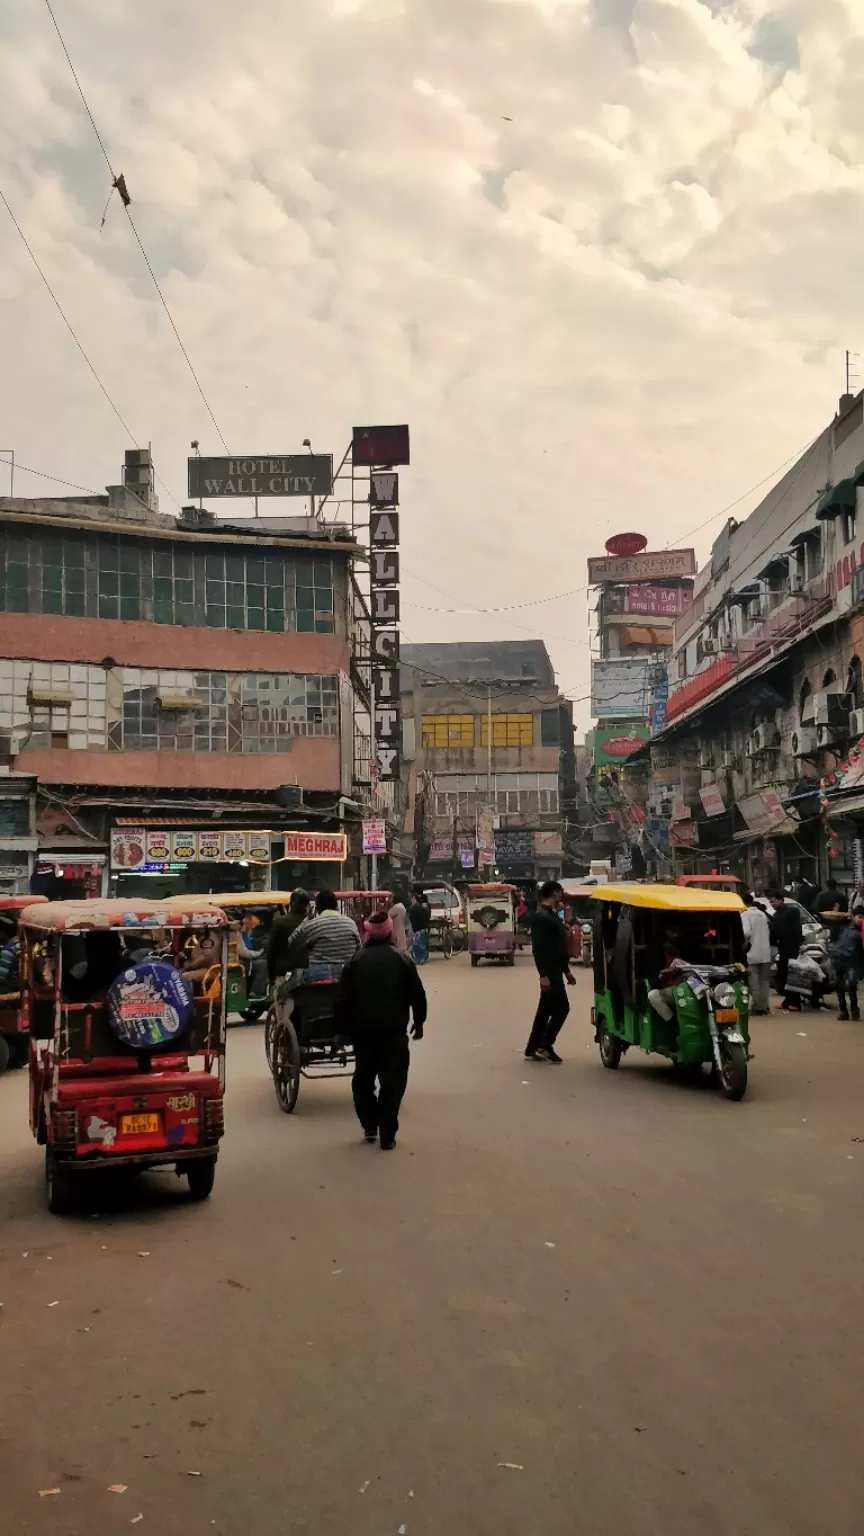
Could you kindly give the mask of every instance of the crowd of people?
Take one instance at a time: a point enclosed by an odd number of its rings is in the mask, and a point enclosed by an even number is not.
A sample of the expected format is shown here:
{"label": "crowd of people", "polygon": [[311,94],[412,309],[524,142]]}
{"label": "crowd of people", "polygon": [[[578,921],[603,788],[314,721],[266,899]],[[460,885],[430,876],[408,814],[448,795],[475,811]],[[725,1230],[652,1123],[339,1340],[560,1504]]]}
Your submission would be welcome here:
{"label": "crowd of people", "polygon": [[[770,980],[773,957],[776,953],[775,985],[784,1011],[796,1010],[800,1005],[789,986],[789,967],[800,958],[804,944],[804,923],[801,910],[817,921],[825,932],[825,945],[838,1003],[838,1016],[841,1020],[860,1019],[858,986],[864,975],[864,943],[861,930],[864,923],[864,880],[860,880],[850,899],[834,878],[828,878],[821,890],[802,879],[785,891],[777,887],[769,891],[770,917],[758,897],[746,892],[744,899],[748,910],[742,916],[747,952],[752,1013],[767,1014],[770,1010]],[[817,1006],[821,1004],[820,988],[815,987],[810,1000]]]}

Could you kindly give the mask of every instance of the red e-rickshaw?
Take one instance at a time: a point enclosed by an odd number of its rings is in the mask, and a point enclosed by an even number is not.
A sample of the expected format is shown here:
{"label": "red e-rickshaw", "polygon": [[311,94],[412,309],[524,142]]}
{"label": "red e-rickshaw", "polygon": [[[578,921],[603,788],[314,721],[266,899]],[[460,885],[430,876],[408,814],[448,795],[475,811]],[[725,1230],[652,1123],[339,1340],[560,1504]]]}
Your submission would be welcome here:
{"label": "red e-rickshaw", "polygon": [[[156,902],[93,899],[31,905],[20,915],[22,1006],[30,1036],[30,1125],[37,1142],[46,1148],[46,1192],[49,1210],[61,1215],[72,1208],[79,1178],[107,1168],[141,1169],[170,1166],[187,1178],[192,1199],[205,1200],[212,1190],[224,1112],[228,917],[207,897],[192,896]],[[191,936],[199,947],[190,954],[185,943]],[[206,986],[199,979],[206,958],[208,965]],[[222,971],[213,983],[214,959]]]}
{"label": "red e-rickshaw", "polygon": [[[19,974],[20,967],[15,967],[15,972],[6,981],[0,980],[0,1075],[10,1067],[23,1066],[27,1060],[27,1035],[26,1012],[22,1009]],[[47,897],[30,895],[20,896],[0,896],[0,949],[17,937],[20,915],[25,908],[47,902]]]}

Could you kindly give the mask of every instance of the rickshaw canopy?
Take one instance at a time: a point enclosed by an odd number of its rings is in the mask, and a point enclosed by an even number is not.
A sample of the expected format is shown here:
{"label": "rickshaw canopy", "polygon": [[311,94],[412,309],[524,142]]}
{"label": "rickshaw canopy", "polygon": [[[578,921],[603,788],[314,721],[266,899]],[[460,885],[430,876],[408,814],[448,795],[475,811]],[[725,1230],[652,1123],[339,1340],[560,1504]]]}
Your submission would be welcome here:
{"label": "rickshaw canopy", "polygon": [[590,888],[592,900],[666,912],[744,912],[745,904],[739,895],[727,890],[709,890],[665,884],[610,883]]}
{"label": "rickshaw canopy", "polygon": [[110,899],[73,900],[29,905],[21,914],[21,926],[44,932],[71,932],[139,928],[229,928],[232,919],[208,898],[174,896],[161,901]]}
{"label": "rickshaw canopy", "polygon": [[[281,907],[288,908],[292,892],[287,891],[267,891],[263,892],[255,892],[233,893],[225,895],[211,896],[205,899],[211,901],[221,909],[232,912],[234,908]],[[188,905],[196,899],[191,897],[174,897],[167,898],[169,903],[184,902]]]}
{"label": "rickshaw canopy", "polygon": [[48,896],[27,894],[23,895],[0,896],[0,913],[19,913],[32,906],[47,904]]}

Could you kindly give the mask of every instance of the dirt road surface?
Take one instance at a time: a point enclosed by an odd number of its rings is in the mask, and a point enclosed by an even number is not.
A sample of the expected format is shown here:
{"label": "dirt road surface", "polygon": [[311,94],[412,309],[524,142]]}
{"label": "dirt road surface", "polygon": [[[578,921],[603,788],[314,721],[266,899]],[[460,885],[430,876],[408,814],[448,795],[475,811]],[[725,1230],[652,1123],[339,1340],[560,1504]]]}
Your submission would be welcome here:
{"label": "dirt road surface", "polygon": [[426,1040],[416,1047],[401,1137],[392,1155],[361,1144],[346,1083],[304,1083],[295,1117],[280,1114],[265,1069],[261,1026],[230,1032],[228,1126],[212,1201],[195,1207],[172,1175],[147,1175],[122,1202],[74,1219],[54,1219],[43,1210],[40,1152],[28,1136],[24,1074],[0,1079],[0,1525],[15,1536],[113,1536],[130,1528],[166,1536],[535,1536],[828,1536],[861,1532],[864,1470],[861,1448],[864,1143],[864,1028],[813,1015],[757,1021],[748,1100],[728,1105],[709,1087],[684,1086],[654,1058],[627,1059],[617,1074],[603,1070],[591,1039],[589,978],[581,973],[558,1069],[521,1060],[536,983],[527,957],[509,971],[434,958],[424,971],[432,1005]]}

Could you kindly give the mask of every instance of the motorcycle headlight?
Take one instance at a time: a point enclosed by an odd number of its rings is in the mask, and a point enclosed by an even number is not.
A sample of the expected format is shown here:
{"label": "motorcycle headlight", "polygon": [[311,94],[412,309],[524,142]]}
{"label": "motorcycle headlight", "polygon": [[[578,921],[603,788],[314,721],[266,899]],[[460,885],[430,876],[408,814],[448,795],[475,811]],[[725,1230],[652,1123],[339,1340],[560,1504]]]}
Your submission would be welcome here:
{"label": "motorcycle headlight", "polygon": [[734,988],[728,983],[721,983],[713,989],[713,994],[715,1002],[717,1006],[724,1009],[729,1008],[734,1008],[736,1004],[736,996]]}

